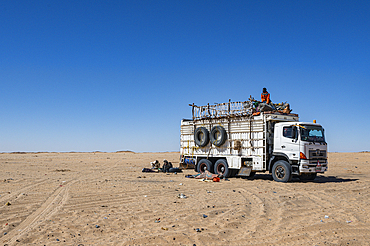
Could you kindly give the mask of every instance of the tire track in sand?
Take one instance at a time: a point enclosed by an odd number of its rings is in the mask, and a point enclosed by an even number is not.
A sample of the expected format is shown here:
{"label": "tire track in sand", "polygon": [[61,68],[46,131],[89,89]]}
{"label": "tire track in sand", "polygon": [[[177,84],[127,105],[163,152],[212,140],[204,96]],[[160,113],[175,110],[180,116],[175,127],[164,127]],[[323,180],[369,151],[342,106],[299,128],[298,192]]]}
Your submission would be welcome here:
{"label": "tire track in sand", "polygon": [[75,180],[67,182],[62,186],[58,187],[40,207],[40,208],[30,215],[22,222],[16,227],[6,235],[1,238],[1,242],[8,244],[13,244],[14,243],[25,234],[35,228],[35,227],[49,218],[53,215],[67,202],[70,186],[78,180]]}
{"label": "tire track in sand", "polygon": [[2,204],[0,207],[1,208],[5,206],[6,206],[5,203],[18,197],[23,193],[48,181],[49,180],[45,179],[34,184],[27,186],[24,187],[18,190],[11,193],[12,194],[7,194],[3,196],[0,197],[0,204]]}

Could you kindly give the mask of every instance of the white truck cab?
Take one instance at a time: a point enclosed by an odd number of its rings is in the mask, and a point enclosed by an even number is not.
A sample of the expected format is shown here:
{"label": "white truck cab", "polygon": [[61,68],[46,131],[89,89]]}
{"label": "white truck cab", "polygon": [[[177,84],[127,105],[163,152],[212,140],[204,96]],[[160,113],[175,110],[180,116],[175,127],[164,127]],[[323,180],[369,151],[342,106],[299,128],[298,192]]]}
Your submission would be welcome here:
{"label": "white truck cab", "polygon": [[[274,145],[273,155],[277,156],[282,155],[286,155],[287,159],[291,163],[293,164],[292,168],[292,172],[300,175],[303,174],[309,174],[327,171],[327,144],[325,140],[324,129],[320,124],[303,122],[283,122],[275,124]],[[293,165],[296,163],[296,167]]]}

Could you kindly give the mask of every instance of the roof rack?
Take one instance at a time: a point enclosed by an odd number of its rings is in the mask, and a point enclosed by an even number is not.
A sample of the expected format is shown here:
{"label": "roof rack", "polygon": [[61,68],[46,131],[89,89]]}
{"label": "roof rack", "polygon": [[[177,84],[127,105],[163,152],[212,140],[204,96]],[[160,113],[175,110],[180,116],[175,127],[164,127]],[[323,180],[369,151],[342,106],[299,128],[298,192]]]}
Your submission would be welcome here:
{"label": "roof rack", "polygon": [[[260,103],[255,100],[251,95],[248,101],[244,101],[232,102],[230,98],[228,103],[216,103],[212,105],[208,104],[204,106],[198,106],[194,104],[189,104],[192,108],[192,120],[212,119],[234,117],[247,116],[251,117],[255,115],[259,114],[259,112],[256,113],[255,102]],[[279,103],[274,105],[276,109],[272,111],[264,111],[264,113],[271,114],[280,114],[287,115],[298,116],[298,114],[289,113],[285,113],[281,111],[286,105],[290,106],[286,103]]]}
{"label": "roof rack", "polygon": [[231,100],[227,103],[220,103],[212,105],[208,104],[205,106],[198,106],[194,104],[189,104],[192,108],[192,116],[193,120],[205,119],[212,118],[235,117],[240,116],[251,116],[253,113],[253,98],[251,98],[247,101],[231,102]]}

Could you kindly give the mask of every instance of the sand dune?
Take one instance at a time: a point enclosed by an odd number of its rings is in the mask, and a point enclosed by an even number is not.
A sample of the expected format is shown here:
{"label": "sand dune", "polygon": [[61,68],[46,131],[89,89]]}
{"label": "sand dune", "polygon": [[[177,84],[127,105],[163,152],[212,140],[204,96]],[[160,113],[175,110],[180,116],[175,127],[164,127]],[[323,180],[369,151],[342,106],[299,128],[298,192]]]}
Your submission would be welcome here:
{"label": "sand dune", "polygon": [[[174,152],[162,153],[136,153],[128,151],[122,151],[115,153],[24,153],[0,154],[0,223],[1,227],[0,242],[4,245],[55,245],[59,243],[65,245],[322,245],[370,245],[370,209],[368,205],[370,200],[370,153],[329,153],[329,171],[312,182],[303,182],[294,179],[289,183],[277,183],[267,174],[256,175],[254,180],[232,178],[228,181],[214,182],[203,182],[183,177],[188,174],[194,174],[194,170],[187,170],[183,173],[174,174],[156,173],[142,173],[141,168],[150,166],[150,162],[157,158],[161,163],[165,158],[178,167],[179,153]],[[187,196],[186,200],[176,197],[181,193]]]}

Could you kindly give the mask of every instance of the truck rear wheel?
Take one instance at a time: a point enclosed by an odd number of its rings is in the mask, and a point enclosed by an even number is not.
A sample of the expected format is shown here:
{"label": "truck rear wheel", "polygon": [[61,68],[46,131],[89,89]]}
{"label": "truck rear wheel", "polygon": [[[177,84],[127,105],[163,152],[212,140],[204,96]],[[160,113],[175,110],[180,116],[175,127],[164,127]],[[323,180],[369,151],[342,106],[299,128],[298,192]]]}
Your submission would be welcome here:
{"label": "truck rear wheel", "polygon": [[291,168],[288,162],[287,162],[283,160],[279,160],[273,165],[272,172],[273,179],[278,182],[287,182],[291,180],[292,179]]}
{"label": "truck rear wheel", "polygon": [[212,162],[206,159],[202,159],[198,162],[197,167],[197,171],[201,173],[204,173],[206,169],[207,170],[210,172],[212,172]]}
{"label": "truck rear wheel", "polygon": [[194,138],[195,144],[201,147],[203,147],[207,145],[209,141],[209,134],[208,130],[204,127],[197,127],[194,133]]}
{"label": "truck rear wheel", "polygon": [[220,175],[221,175],[226,178],[228,178],[230,175],[230,171],[228,167],[227,161],[224,159],[220,159],[216,161],[214,168],[214,173]]}

